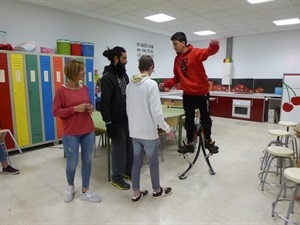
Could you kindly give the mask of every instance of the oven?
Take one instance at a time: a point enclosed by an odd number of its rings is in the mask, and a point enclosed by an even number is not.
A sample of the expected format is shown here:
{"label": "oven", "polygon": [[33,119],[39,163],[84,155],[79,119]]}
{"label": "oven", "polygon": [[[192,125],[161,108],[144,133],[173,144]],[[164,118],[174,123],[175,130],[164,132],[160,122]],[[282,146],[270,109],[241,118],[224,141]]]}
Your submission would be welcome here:
{"label": "oven", "polygon": [[233,99],[232,104],[232,117],[241,118],[250,119],[251,107],[251,100],[245,100],[237,99]]}

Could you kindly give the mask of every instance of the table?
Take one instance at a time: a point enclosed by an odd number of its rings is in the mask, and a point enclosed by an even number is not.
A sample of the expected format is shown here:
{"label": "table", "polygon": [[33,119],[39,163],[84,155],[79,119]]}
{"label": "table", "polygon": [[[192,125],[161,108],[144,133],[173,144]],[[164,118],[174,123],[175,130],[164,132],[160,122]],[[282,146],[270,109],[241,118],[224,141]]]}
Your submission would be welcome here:
{"label": "table", "polygon": [[[178,117],[179,117],[179,122],[178,135],[179,133],[178,141],[178,145],[180,145],[182,141],[182,132],[183,122],[182,118],[185,114],[183,109],[179,107],[168,106],[166,105],[162,105],[163,114],[165,119],[167,118]],[[106,128],[105,123],[102,118],[101,113],[97,111],[95,111],[92,113],[92,117],[94,124],[95,131],[99,130],[104,131],[106,131]],[[106,136],[107,140],[106,139],[107,144],[108,154],[107,154],[108,174],[108,181],[110,181],[111,177],[111,173],[110,146],[110,142],[108,136]]]}

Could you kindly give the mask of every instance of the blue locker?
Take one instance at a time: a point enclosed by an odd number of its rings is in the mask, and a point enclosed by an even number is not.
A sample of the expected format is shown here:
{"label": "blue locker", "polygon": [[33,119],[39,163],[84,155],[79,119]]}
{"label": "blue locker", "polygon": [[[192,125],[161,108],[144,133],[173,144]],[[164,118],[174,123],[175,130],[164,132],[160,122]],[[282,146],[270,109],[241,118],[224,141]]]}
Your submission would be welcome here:
{"label": "blue locker", "polygon": [[86,68],[86,72],[85,79],[86,77],[85,83],[87,86],[89,90],[89,93],[90,99],[93,105],[95,106],[95,86],[94,81],[93,64],[93,59],[87,59],[85,60]]}
{"label": "blue locker", "polygon": [[44,119],[45,139],[47,141],[55,140],[55,133],[54,118],[52,112],[52,100],[53,102],[52,93],[52,82],[51,65],[50,56],[45,56],[41,55],[40,58],[41,77],[42,93],[43,105]]}

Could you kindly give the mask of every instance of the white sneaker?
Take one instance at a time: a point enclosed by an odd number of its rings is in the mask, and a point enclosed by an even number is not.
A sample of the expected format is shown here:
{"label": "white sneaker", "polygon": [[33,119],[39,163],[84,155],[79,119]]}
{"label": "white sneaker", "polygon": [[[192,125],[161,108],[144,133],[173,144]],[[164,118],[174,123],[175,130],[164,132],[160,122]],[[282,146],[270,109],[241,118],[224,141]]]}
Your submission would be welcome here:
{"label": "white sneaker", "polygon": [[84,193],[81,192],[81,197],[80,195],[81,200],[85,200],[93,202],[99,202],[101,201],[101,197],[97,194],[89,190],[88,190]]}
{"label": "white sneaker", "polygon": [[64,202],[67,203],[73,200],[74,196],[75,188],[74,184],[73,186],[68,186],[65,192],[64,197]]}

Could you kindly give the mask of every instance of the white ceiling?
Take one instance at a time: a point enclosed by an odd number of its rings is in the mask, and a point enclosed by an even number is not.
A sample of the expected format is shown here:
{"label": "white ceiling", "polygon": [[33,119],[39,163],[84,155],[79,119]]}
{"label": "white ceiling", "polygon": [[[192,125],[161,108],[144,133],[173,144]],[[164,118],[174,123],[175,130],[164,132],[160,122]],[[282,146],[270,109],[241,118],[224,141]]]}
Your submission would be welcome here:
{"label": "white ceiling", "polygon": [[[21,1],[79,14],[132,27],[165,35],[171,36],[176,32],[181,31],[185,32],[190,41],[224,37],[231,36],[237,36],[261,33],[300,29],[300,24],[285,26],[277,26],[271,21],[292,18],[300,18],[300,0],[276,0],[264,3],[251,5],[247,0],[19,0]],[[145,19],[143,17],[159,13],[163,13],[176,18],[176,20],[162,23],[156,23]],[[212,30],[217,34],[201,37],[192,33],[200,30]]]}

